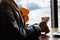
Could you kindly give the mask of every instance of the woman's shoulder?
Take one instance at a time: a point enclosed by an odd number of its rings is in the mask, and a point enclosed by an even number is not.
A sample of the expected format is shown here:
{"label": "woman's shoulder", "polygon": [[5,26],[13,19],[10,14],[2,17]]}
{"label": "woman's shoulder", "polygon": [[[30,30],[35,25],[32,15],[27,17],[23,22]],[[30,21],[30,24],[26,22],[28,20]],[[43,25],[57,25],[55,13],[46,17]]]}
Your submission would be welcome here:
{"label": "woman's shoulder", "polygon": [[10,4],[6,1],[2,1],[0,4],[2,8],[7,8],[9,5]]}

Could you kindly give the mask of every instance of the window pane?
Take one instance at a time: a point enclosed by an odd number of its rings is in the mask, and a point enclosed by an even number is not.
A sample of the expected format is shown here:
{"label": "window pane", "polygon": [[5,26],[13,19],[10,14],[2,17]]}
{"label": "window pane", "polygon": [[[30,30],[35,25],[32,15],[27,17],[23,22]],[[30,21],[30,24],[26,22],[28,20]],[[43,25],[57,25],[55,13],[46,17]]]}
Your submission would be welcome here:
{"label": "window pane", "polygon": [[60,0],[58,0],[58,30],[60,33]]}
{"label": "window pane", "polygon": [[[32,24],[36,23],[40,23],[41,22],[41,18],[44,17],[49,17],[49,19],[48,26],[51,27],[51,10],[50,1],[52,0],[20,0],[17,2],[20,7],[20,5],[24,7],[25,7],[30,10],[29,15],[29,21],[26,23]],[[20,2],[19,3],[19,1],[20,1]]]}

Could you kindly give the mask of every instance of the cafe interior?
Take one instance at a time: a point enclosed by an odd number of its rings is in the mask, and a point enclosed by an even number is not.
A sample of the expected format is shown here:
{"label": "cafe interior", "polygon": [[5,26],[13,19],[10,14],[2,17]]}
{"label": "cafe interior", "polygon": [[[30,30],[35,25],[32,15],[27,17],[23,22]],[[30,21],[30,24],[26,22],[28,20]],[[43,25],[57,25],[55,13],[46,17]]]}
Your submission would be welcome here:
{"label": "cafe interior", "polygon": [[60,0],[15,0],[19,7],[19,9],[23,14],[22,15],[25,21],[24,22],[24,28],[26,28],[26,24],[29,25],[35,24],[35,23],[39,24],[42,20],[44,18],[48,18],[48,20],[47,24],[50,31],[50,32],[46,34],[43,32],[41,32],[41,36],[39,38],[35,39],[32,40],[60,40]]}

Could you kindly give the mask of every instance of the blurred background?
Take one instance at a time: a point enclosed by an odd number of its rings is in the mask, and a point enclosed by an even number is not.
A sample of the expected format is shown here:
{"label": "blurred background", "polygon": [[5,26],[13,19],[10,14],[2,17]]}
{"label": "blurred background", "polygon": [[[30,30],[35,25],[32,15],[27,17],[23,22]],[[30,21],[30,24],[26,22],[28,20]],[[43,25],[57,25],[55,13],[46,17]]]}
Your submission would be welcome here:
{"label": "blurred background", "polygon": [[[40,23],[41,22],[41,18],[44,17],[49,17],[48,27],[51,28],[51,0],[16,0],[17,3],[20,8],[21,6],[26,8],[29,9],[30,13],[29,11],[29,21],[26,23],[32,24],[36,23]],[[58,6],[58,26],[60,26],[60,15],[59,17],[60,13],[60,0],[57,0]]]}

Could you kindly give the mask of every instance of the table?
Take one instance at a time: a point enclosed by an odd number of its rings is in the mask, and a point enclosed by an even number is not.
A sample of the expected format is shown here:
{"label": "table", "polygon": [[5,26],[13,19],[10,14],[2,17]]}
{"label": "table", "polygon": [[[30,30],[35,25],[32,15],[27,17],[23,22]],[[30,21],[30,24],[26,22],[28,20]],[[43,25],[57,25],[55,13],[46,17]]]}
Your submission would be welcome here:
{"label": "table", "polygon": [[57,28],[53,28],[51,32],[48,34],[47,35],[43,34],[39,37],[39,40],[60,40],[60,37],[57,37],[52,34],[52,33],[57,31],[58,29]]}
{"label": "table", "polygon": [[51,35],[50,36],[46,35],[41,35],[41,37],[39,37],[39,40],[60,40],[60,37],[55,37]]}

